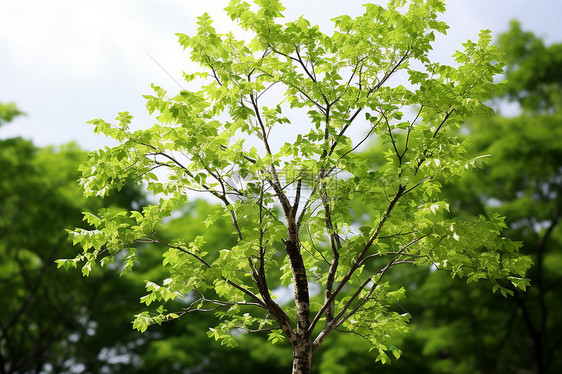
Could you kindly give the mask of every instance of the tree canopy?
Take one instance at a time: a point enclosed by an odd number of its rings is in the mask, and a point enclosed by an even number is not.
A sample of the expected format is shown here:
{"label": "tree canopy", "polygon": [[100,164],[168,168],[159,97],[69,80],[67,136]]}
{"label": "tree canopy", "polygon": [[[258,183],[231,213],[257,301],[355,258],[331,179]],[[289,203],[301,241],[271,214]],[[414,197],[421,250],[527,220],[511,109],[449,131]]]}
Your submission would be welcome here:
{"label": "tree canopy", "polygon": [[[157,114],[155,126],[135,131],[130,113],[120,112],[114,124],[98,119],[91,121],[96,131],[118,140],[119,145],[92,152],[81,168],[81,183],[87,196],[107,196],[130,181],[142,183],[159,198],[158,203],[131,211],[106,209],[84,216],[90,227],[71,230],[71,238],[84,249],[76,258],[59,260],[59,267],[80,267],[84,275],[90,274],[98,261],[104,267],[118,258],[125,258],[124,274],[135,266],[138,245],[154,244],[162,248],[163,264],[170,276],[160,282],[148,281],[142,303],[161,306],[138,314],[133,326],[143,332],[149,325],[183,317],[194,311],[214,311],[223,321],[207,335],[228,345],[237,345],[236,334],[268,331],[270,341],[288,340],[293,351],[293,373],[309,373],[313,354],[333,332],[353,333],[366,339],[382,363],[389,360],[388,352],[399,358],[400,350],[392,344],[392,337],[406,333],[409,316],[395,309],[395,301],[405,294],[399,279],[390,278],[395,269],[406,266],[444,271],[472,282],[485,278],[500,294],[513,294],[512,286],[523,289],[528,285],[525,273],[530,264],[529,258],[518,254],[519,244],[499,235],[505,226],[500,214],[455,217],[440,193],[442,183],[451,182],[482,162],[482,157],[466,155],[467,144],[446,130],[460,126],[467,118],[492,112],[483,102],[495,93],[494,76],[502,72],[499,50],[491,44],[490,31],[481,32],[476,42],[467,41],[455,55],[457,66],[442,65],[427,58],[436,33],[445,33],[448,26],[436,17],[446,9],[442,0],[391,0],[387,7],[367,3],[364,14],[355,18],[343,16],[334,19],[335,31],[329,36],[303,18],[281,24],[283,7],[275,0],[260,0],[255,9],[245,2],[232,1],[225,11],[254,37],[249,41],[237,40],[233,34],[217,33],[208,14],[198,18],[199,30],[195,36],[179,35],[180,44],[191,50],[191,57],[204,71],[185,74],[186,81],[198,81],[201,88],[172,95],[153,85],[155,94],[146,96],[148,112]],[[203,221],[211,227],[217,219],[230,219],[236,240],[217,251],[208,250],[202,236],[188,243],[181,238],[163,239],[158,233],[158,224],[184,203],[193,190],[209,195],[222,204]],[[357,148],[372,136],[388,146],[381,166],[374,169]],[[292,302],[276,302],[276,290],[289,286],[294,290]],[[191,303],[182,309],[168,311],[166,302],[180,298]],[[357,202],[370,209],[366,216],[356,217],[350,203]]]}

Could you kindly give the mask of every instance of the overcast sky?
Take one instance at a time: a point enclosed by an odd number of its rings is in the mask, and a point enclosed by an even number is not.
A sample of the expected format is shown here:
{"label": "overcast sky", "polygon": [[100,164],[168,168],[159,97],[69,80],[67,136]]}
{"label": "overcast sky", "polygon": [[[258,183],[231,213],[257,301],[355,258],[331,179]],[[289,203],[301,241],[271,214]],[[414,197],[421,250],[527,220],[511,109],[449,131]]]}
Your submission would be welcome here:
{"label": "overcast sky", "polygon": [[[145,113],[143,94],[151,93],[149,83],[153,82],[173,92],[179,91],[176,81],[182,84],[182,71],[192,72],[195,67],[188,62],[188,56],[177,43],[176,32],[192,34],[196,31],[196,17],[207,11],[213,18],[215,27],[221,33],[235,28],[223,10],[229,0],[130,0],[126,1],[106,0],[89,1],[77,0],[0,0],[0,102],[14,101],[27,115],[0,129],[0,138],[19,136],[32,140],[38,146],[63,144],[75,140],[85,149],[93,149],[108,143],[104,138],[95,136],[86,121],[96,118],[111,120],[121,111],[130,111],[144,127],[152,121]],[[443,18],[451,27],[446,37],[439,38],[434,46],[436,59],[442,62],[450,62],[449,56],[467,39],[476,39],[479,30],[489,28],[495,36],[506,30],[511,19],[519,19],[524,28],[544,37],[549,43],[562,41],[561,21],[562,0],[449,0],[448,9]],[[301,15],[325,29],[331,28],[329,19],[342,14],[359,15],[366,0],[326,0],[322,1],[284,0],[286,19],[291,20]]]}

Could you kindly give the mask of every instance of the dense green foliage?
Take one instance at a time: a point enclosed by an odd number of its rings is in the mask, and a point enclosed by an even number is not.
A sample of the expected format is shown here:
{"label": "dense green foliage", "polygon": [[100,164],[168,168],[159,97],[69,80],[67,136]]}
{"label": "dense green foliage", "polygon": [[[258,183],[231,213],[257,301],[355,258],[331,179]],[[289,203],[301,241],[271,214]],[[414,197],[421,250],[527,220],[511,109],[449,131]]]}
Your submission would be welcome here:
{"label": "dense green foliage", "polygon": [[[75,253],[65,231],[81,223],[84,210],[95,210],[104,206],[113,209],[131,209],[144,201],[138,190],[129,186],[106,200],[85,198],[77,183],[79,163],[85,161],[86,153],[72,144],[58,148],[37,148],[27,141],[17,138],[0,140],[0,306],[0,373],[69,373],[78,370],[90,373],[108,372],[131,373],[169,373],[180,368],[194,372],[202,370],[206,373],[234,373],[239,371],[266,370],[276,374],[275,366],[288,371],[290,365],[281,363],[278,352],[252,348],[260,345],[261,340],[246,339],[245,349],[231,350],[215,346],[207,337],[206,330],[214,317],[185,319],[141,335],[131,329],[130,321],[134,313],[141,313],[139,302],[145,278],[163,278],[164,273],[158,266],[162,258],[149,247],[140,249],[141,266],[133,276],[116,278],[123,261],[103,271],[96,271],[87,279],[76,273],[56,271],[55,259]],[[167,223],[162,229],[162,236],[184,237],[188,241],[201,234],[212,244],[221,244],[228,235],[227,223],[221,221],[208,230],[197,217],[207,216],[213,207],[201,201],[182,210],[184,217]]]}
{"label": "dense green foliage", "polygon": [[[436,373],[511,373],[515,372],[560,373],[562,347],[558,332],[562,326],[561,256],[562,236],[560,229],[560,217],[562,178],[561,108],[558,98],[562,88],[558,76],[548,72],[562,69],[558,56],[560,44],[545,46],[542,41],[531,33],[522,31],[518,23],[513,22],[509,31],[499,37],[499,48],[504,51],[507,64],[506,97],[522,105],[523,113],[514,117],[476,118],[465,124],[471,139],[469,150],[472,155],[491,154],[483,173],[473,173],[462,178],[458,183],[445,185],[444,189],[452,211],[458,216],[498,214],[505,216],[508,229],[505,234],[512,239],[523,243],[521,251],[532,257],[534,264],[528,275],[533,286],[524,293],[514,290],[515,297],[506,299],[490,294],[484,284],[469,288],[461,280],[452,280],[442,273],[432,272],[422,276],[403,273],[411,282],[410,297],[403,305],[413,316],[414,332],[405,344],[414,348],[405,350],[403,360],[391,368],[389,372],[409,372],[399,369],[398,365],[414,366],[422,371]],[[377,165],[377,147],[368,152]],[[368,367],[368,362],[363,362],[361,371]],[[422,362],[418,360],[420,352],[424,355]]]}
{"label": "dense green foliage", "polygon": [[[185,75],[187,81],[198,80],[202,89],[171,95],[154,85],[155,95],[146,96],[149,113],[158,112],[157,123],[149,129],[131,130],[132,116],[120,112],[115,125],[99,119],[92,121],[96,131],[116,139],[120,145],[95,151],[81,167],[81,182],[88,196],[106,196],[129,181],[146,184],[149,190],[161,196],[157,204],[130,211],[103,210],[85,215],[89,227],[71,231],[73,241],[84,249],[75,259],[58,260],[60,267],[80,267],[84,275],[89,275],[98,261],[103,267],[125,256],[124,274],[136,265],[138,245],[155,244],[165,248],[163,264],[170,274],[167,279],[146,282],[147,294],[140,300],[147,305],[161,304],[136,316],[134,327],[144,332],[149,325],[177,319],[193,311],[213,311],[222,319],[218,326],[211,328],[208,336],[234,347],[238,332],[268,331],[271,342],[289,340],[293,353],[293,373],[309,373],[312,355],[333,331],[353,332],[367,340],[382,362],[389,361],[388,352],[401,356],[392,339],[407,332],[408,314],[394,309],[395,301],[405,293],[399,278],[391,278],[398,265],[439,269],[472,282],[487,278],[493,289],[505,295],[513,293],[512,286],[523,289],[529,284],[524,277],[531,260],[516,253],[519,245],[499,235],[505,225],[500,215],[454,217],[439,192],[443,182],[450,182],[480,163],[480,158],[466,155],[466,145],[449,132],[470,117],[491,112],[483,103],[495,92],[494,76],[503,70],[489,32],[482,31],[477,42],[468,41],[455,56],[457,68],[429,61],[428,56],[436,32],[445,33],[447,26],[436,18],[445,9],[442,0],[390,1],[387,8],[368,3],[364,14],[354,19],[345,15],[334,19],[336,31],[329,36],[302,18],[281,25],[283,7],[276,1],[257,1],[257,12],[246,3],[233,0],[226,9],[230,17],[255,36],[248,44],[231,35],[217,33],[208,14],[199,18],[199,31],[193,38],[179,33],[180,44],[191,50],[191,59],[206,71]],[[180,237],[167,240],[158,233],[158,224],[184,203],[193,189],[213,196],[222,204],[211,216],[201,219],[210,227],[219,219],[231,219],[236,241],[213,249],[201,236],[189,242]],[[375,135],[388,147],[382,165],[375,170],[356,149],[366,139]],[[293,303],[277,304],[273,290],[291,284],[294,290]],[[179,298],[195,300],[180,311],[167,311],[166,302]],[[349,206],[354,200],[369,208],[367,217],[355,217]],[[402,73],[408,79],[408,87],[397,84],[394,77]],[[350,136],[351,126],[366,135],[363,139]],[[162,167],[168,174],[159,176],[152,171]],[[309,292],[309,284],[322,289],[320,293]],[[273,93],[282,88],[282,98]],[[244,183],[231,182],[241,177]]]}
{"label": "dense green foliage", "polygon": [[[70,145],[57,150],[51,149],[38,149],[29,142],[18,138],[0,141],[0,265],[1,269],[0,292],[0,302],[2,309],[0,320],[1,370],[5,373],[54,372],[68,370],[72,365],[81,364],[91,370],[103,364],[104,359],[97,359],[97,353],[104,347],[113,347],[119,345],[119,341],[98,343],[106,331],[119,331],[125,336],[132,336],[125,327],[127,317],[120,314],[112,319],[121,325],[117,328],[100,323],[107,315],[111,315],[111,297],[105,293],[109,290],[104,277],[100,274],[88,280],[81,279],[77,274],[56,272],[55,261],[58,257],[71,254],[73,250],[64,230],[81,223],[83,209],[99,209],[102,201],[86,200],[75,185],[77,164],[85,158],[85,153]],[[130,207],[131,196],[120,194],[104,203]],[[124,280],[116,282],[112,291],[117,290],[130,282]],[[110,334],[117,340],[119,335]]]}
{"label": "dense green foliage", "polygon": [[506,72],[508,97],[519,102],[524,110],[522,114],[512,118],[497,117],[491,120],[475,120],[470,122],[469,127],[473,145],[470,152],[493,154],[483,174],[469,176],[456,186],[447,186],[452,208],[458,214],[498,213],[505,216],[509,229],[506,233],[511,239],[523,242],[522,251],[531,256],[534,262],[529,274],[532,286],[526,293],[515,292],[515,297],[507,300],[492,297],[479,288],[468,292],[458,285],[437,278],[437,273],[427,280],[425,287],[440,295],[448,295],[450,305],[459,305],[458,314],[447,314],[430,307],[424,311],[428,323],[441,327],[442,334],[436,334],[432,327],[425,332],[427,350],[432,353],[447,352],[449,362],[441,372],[448,372],[462,361],[464,369],[455,372],[510,373],[518,370],[536,373],[559,373],[562,369],[562,343],[559,332],[562,327],[562,266],[562,231],[559,226],[562,203],[562,108],[560,100],[562,85],[559,73],[562,69],[561,44],[547,46],[531,33],[522,31],[518,23],[513,22],[510,30],[499,37],[499,47],[506,52],[507,66]]}
{"label": "dense green foliage", "polygon": [[562,106],[562,95],[560,94],[562,85],[562,72],[560,68],[562,64],[562,44],[545,45],[542,39],[529,32],[523,31],[517,21],[513,21],[509,32],[502,34],[499,40],[499,45],[509,58],[509,63],[506,69],[508,83],[506,92],[511,99],[519,102],[526,111],[551,110]]}

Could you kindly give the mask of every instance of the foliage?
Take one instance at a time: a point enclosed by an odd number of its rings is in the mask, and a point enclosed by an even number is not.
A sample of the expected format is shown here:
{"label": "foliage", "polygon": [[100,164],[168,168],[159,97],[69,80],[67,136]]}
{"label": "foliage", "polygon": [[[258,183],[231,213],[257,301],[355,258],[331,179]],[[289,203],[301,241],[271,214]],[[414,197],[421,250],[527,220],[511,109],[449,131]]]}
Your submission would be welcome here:
{"label": "foliage", "polygon": [[[27,141],[20,139],[0,140],[0,260],[2,272],[0,279],[0,304],[4,307],[0,317],[0,371],[4,373],[70,373],[79,369],[85,372],[154,373],[167,373],[177,370],[177,366],[193,371],[201,369],[206,373],[227,373],[234,368],[258,372],[267,368],[271,373],[281,372],[283,367],[278,352],[267,352],[261,348],[259,357],[250,349],[262,343],[256,336],[245,340],[245,349],[230,351],[212,346],[205,333],[205,327],[214,322],[212,318],[193,318],[181,320],[140,336],[130,328],[130,320],[135,312],[140,314],[142,307],[138,304],[145,278],[151,277],[163,279],[164,270],[158,267],[162,258],[149,247],[139,248],[138,255],[142,262],[135,275],[107,281],[120,271],[122,260],[102,272],[96,271],[87,279],[77,273],[56,271],[54,259],[72,255],[74,251],[64,231],[82,222],[82,211],[99,209],[103,205],[100,199],[85,199],[75,182],[78,177],[77,167],[87,154],[72,144],[57,148],[37,148]],[[200,201],[184,209],[185,217],[167,223],[161,230],[164,237],[175,236],[191,240],[202,234],[212,245],[229,233],[228,222],[219,222],[208,230],[196,217],[205,216],[214,208]],[[144,201],[138,190],[128,186],[104,202],[106,207],[133,207]]]}
{"label": "foliage", "polygon": [[[70,255],[73,251],[64,230],[81,223],[83,209],[99,209],[102,205],[101,200],[85,199],[75,182],[78,176],[76,167],[87,155],[72,144],[57,149],[51,148],[37,149],[30,142],[17,138],[0,141],[0,264],[1,269],[0,286],[0,303],[2,307],[0,318],[0,370],[4,373],[61,372],[75,365],[82,365],[92,370],[106,360],[97,356],[101,348],[117,346],[132,336],[126,329],[113,328],[101,323],[107,316],[112,304],[111,299],[103,294],[109,289],[102,274],[86,280],[75,274],[56,271],[54,262],[57,257]],[[130,207],[130,202],[138,196],[138,192],[128,189],[105,202],[105,206],[114,205]],[[130,281],[115,282],[113,291],[130,287]],[[109,331],[113,332],[111,342],[100,343],[99,338]],[[119,315],[112,319],[119,324],[125,324],[128,317]]]}
{"label": "foliage", "polygon": [[[137,347],[143,351],[137,352],[143,361],[141,365],[135,366],[132,372],[163,373],[182,371],[213,373],[263,372],[278,373],[285,373],[291,367],[284,358],[290,349],[285,346],[264,346],[266,336],[248,335],[240,336],[241,346],[234,348],[218,345],[207,337],[208,326],[218,323],[217,318],[210,313],[194,312],[187,318],[183,318],[150,328],[142,335],[153,334],[160,336],[143,346]],[[182,208],[177,214],[181,216],[163,224],[158,231],[160,237],[166,240],[181,238],[187,242],[194,240],[197,236],[202,236],[211,248],[219,248],[236,243],[236,236],[231,234],[231,225],[228,220],[218,219],[211,227],[206,227],[200,217],[206,217],[217,208],[204,200],[196,200]],[[140,282],[144,279],[151,279],[159,283],[166,278],[166,271],[157,265],[162,261],[162,251],[151,245],[147,245],[139,250],[139,263],[134,272],[121,279],[133,276]],[[167,303],[165,307],[170,310],[178,310],[190,304],[193,300],[186,298]]]}
{"label": "foliage", "polygon": [[[96,131],[116,139],[121,144],[92,152],[82,167],[81,183],[87,196],[106,196],[129,181],[146,184],[159,198],[159,203],[131,211],[102,210],[84,216],[90,227],[72,230],[71,237],[84,251],[74,259],[58,260],[61,267],[80,267],[84,275],[89,275],[98,261],[103,267],[113,262],[116,256],[126,256],[125,274],[136,264],[136,246],[149,243],[165,248],[163,265],[169,272],[168,279],[147,281],[143,303],[162,305],[137,315],[133,326],[140,331],[198,310],[214,311],[222,322],[209,330],[208,336],[234,347],[240,332],[268,331],[271,342],[289,340],[293,353],[293,372],[309,373],[312,355],[333,331],[351,332],[364,337],[383,363],[401,352],[393,344],[393,337],[405,334],[409,317],[393,308],[405,291],[391,276],[396,266],[434,267],[470,281],[489,279],[493,289],[505,295],[513,293],[508,283],[524,290],[528,283],[524,276],[530,260],[517,254],[518,244],[499,235],[505,225],[501,216],[454,217],[439,193],[442,183],[449,182],[481,163],[481,158],[465,155],[466,145],[446,130],[460,126],[467,117],[491,113],[482,102],[495,92],[494,76],[502,71],[499,52],[491,43],[490,31],[482,31],[477,42],[467,41],[455,56],[457,67],[432,62],[427,58],[436,32],[445,33],[447,26],[436,18],[445,9],[442,0],[390,1],[387,8],[367,3],[364,14],[354,19],[347,16],[336,17],[334,34],[328,36],[303,18],[283,24],[278,23],[284,9],[276,0],[257,1],[257,12],[248,4],[233,0],[226,9],[230,17],[255,37],[247,43],[216,31],[208,14],[198,18],[199,30],[193,38],[179,33],[179,41],[206,71],[185,75],[186,81],[200,81],[202,89],[171,95],[154,85],[155,95],[146,95],[148,112],[158,112],[157,123],[149,129],[131,130],[132,117],[127,111],[119,114],[114,125],[99,119],[91,121]],[[236,242],[213,252],[201,237],[188,242],[180,238],[165,241],[158,233],[158,224],[184,203],[192,190],[208,194],[223,204],[204,221],[210,227],[220,218],[231,220]],[[389,148],[379,169],[370,168],[369,161],[355,150],[367,139],[376,136]],[[359,228],[349,206],[353,200],[371,209]],[[275,302],[276,288],[292,285],[295,300],[287,304]],[[167,312],[164,303],[185,297],[196,299],[182,310]],[[407,87],[396,82],[401,75],[408,80]],[[166,169],[166,175],[155,175],[154,169]]]}
{"label": "foliage", "polygon": [[[518,368],[538,373],[559,372],[561,363],[557,358],[561,347],[557,332],[562,326],[560,285],[561,273],[559,269],[561,239],[559,226],[560,196],[561,145],[558,139],[562,117],[558,114],[537,116],[526,114],[513,118],[498,118],[491,121],[476,121],[470,126],[475,152],[485,151],[495,154],[487,167],[485,175],[468,177],[456,187],[448,186],[452,210],[460,214],[489,213],[506,215],[509,229],[506,233],[510,238],[523,242],[522,252],[531,256],[535,264],[528,273],[532,286],[526,293],[516,292],[514,298],[507,300],[491,297],[480,287],[469,291],[457,282],[448,282],[437,274],[432,274],[421,288],[425,300],[434,300],[438,294],[451,307],[451,313],[444,312],[441,304],[427,305],[420,319],[427,321],[422,337],[427,340],[425,353],[442,356],[440,372],[451,372],[451,366],[459,373],[489,372],[508,373]],[[459,363],[464,364],[465,370],[459,370]],[[520,355],[522,349],[529,354]]]}
{"label": "foliage", "polygon": [[[562,328],[561,258],[562,234],[560,227],[560,217],[562,176],[561,107],[556,96],[560,89],[559,75],[553,72],[562,69],[562,61],[558,57],[561,44],[545,46],[542,40],[530,33],[522,31],[517,23],[512,23],[511,30],[499,36],[499,45],[506,54],[507,66],[507,91],[512,99],[518,100],[524,109],[522,114],[512,118],[475,119],[466,124],[472,143],[469,152],[475,154],[492,154],[483,173],[467,175],[456,184],[443,186],[452,210],[457,216],[468,216],[476,214],[499,214],[506,217],[506,236],[523,243],[521,251],[531,257],[534,263],[528,274],[532,286],[524,293],[514,290],[516,297],[505,299],[489,294],[484,285],[468,288],[460,282],[449,280],[440,273],[429,273],[426,279],[412,279],[417,288],[406,307],[414,315],[415,340],[424,346],[423,351],[434,373],[511,373],[516,372],[557,373],[562,370],[561,354],[562,346],[558,331]],[[406,360],[417,353],[405,352]]]}
{"label": "foliage", "polygon": [[546,110],[562,106],[562,97],[559,92],[562,87],[562,73],[560,69],[562,62],[562,44],[545,45],[542,39],[529,32],[523,31],[518,21],[512,21],[509,31],[500,36],[498,44],[506,54],[508,61],[506,72],[506,77],[509,82],[506,93],[510,99],[518,101],[525,110],[532,111]]}
{"label": "foliage", "polygon": [[14,103],[9,103],[5,104],[0,102],[0,127],[5,124],[11,122],[15,117],[19,116],[24,115],[24,113],[20,111]]}

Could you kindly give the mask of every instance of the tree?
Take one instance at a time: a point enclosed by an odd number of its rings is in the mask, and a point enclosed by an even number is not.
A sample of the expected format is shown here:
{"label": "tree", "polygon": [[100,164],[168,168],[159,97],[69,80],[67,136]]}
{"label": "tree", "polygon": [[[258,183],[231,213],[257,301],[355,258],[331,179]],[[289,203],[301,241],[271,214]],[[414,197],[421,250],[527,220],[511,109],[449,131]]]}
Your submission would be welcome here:
{"label": "tree", "polygon": [[[105,280],[116,271],[111,269],[86,279],[75,273],[63,273],[56,270],[55,259],[73,255],[74,250],[64,231],[80,224],[83,211],[115,206],[131,209],[131,201],[143,201],[137,188],[126,188],[109,199],[85,199],[76,183],[79,163],[85,159],[86,153],[73,144],[60,147],[37,148],[30,142],[19,138],[0,140],[0,264],[1,269],[0,290],[0,373],[52,373],[69,372],[71,367],[84,367],[86,371],[93,372],[109,363],[99,354],[104,349],[120,348],[138,339],[127,326],[129,316],[113,313],[114,309],[133,308],[138,297],[114,299],[114,294],[120,290],[135,290],[139,284],[125,278],[110,283]],[[113,320],[116,326],[101,324]]]}
{"label": "tree", "polygon": [[512,21],[509,31],[500,36],[498,44],[507,56],[506,76],[508,80],[506,95],[510,100],[516,101],[528,112],[546,111],[552,113],[552,109],[562,107],[562,98],[559,93],[562,83],[562,75],[559,68],[562,64],[562,44],[558,43],[548,46],[539,38],[532,33],[523,31],[518,21]]}
{"label": "tree", "polygon": [[[131,202],[141,200],[138,188],[127,188],[108,199],[86,199],[75,182],[79,175],[77,168],[87,155],[74,144],[59,147],[36,148],[31,142],[18,138],[0,140],[0,269],[0,304],[2,308],[0,315],[0,373],[40,373],[69,372],[70,368],[83,366],[90,373],[109,363],[98,355],[102,349],[118,347],[139,339],[126,328],[127,316],[115,314],[113,320],[121,329],[100,324],[102,320],[107,321],[113,303],[104,296],[109,287],[104,278],[115,271],[110,270],[86,280],[77,274],[59,272],[55,268],[55,258],[72,255],[73,250],[64,231],[82,222],[82,211],[115,205],[131,209]],[[21,113],[14,104],[0,105],[0,118],[5,124]],[[128,278],[112,283],[111,289],[137,289],[137,285]],[[121,308],[136,302],[135,297],[126,304],[126,298],[118,300],[125,303]],[[99,338],[103,336],[111,336],[107,341]]]}
{"label": "tree", "polygon": [[[562,348],[562,341],[555,331],[562,327],[562,317],[560,313],[561,287],[562,272],[555,264],[561,261],[560,252],[555,250],[562,244],[560,222],[562,211],[562,144],[560,140],[562,113],[562,76],[560,72],[562,65],[562,43],[545,46],[542,40],[527,32],[523,32],[517,22],[513,22],[509,31],[500,36],[499,45],[508,55],[508,68],[507,75],[510,98],[517,101],[525,110],[522,115],[499,124],[498,128],[514,130],[519,134],[522,147],[517,150],[503,142],[492,142],[486,134],[479,139],[482,148],[499,149],[506,158],[514,160],[517,167],[512,174],[494,174],[507,188],[493,196],[501,202],[497,210],[510,215],[508,222],[511,236],[525,242],[523,250],[531,256],[535,264],[529,273],[535,286],[530,294],[517,293],[515,298],[517,310],[526,330],[522,334],[532,352],[522,365],[530,367],[535,373],[556,372],[562,370],[562,364],[559,353]],[[519,94],[514,94],[516,90],[520,90]]]}
{"label": "tree", "polygon": [[[208,15],[199,16],[199,32],[193,37],[178,33],[180,44],[191,49],[191,58],[206,70],[184,76],[188,82],[200,79],[202,88],[168,97],[163,89],[154,85],[155,95],[146,95],[148,112],[158,112],[157,124],[148,129],[131,131],[132,116],[126,112],[119,113],[116,126],[99,119],[91,121],[96,131],[116,139],[121,144],[92,152],[81,168],[85,195],[105,196],[129,181],[146,184],[149,190],[161,197],[158,203],[133,212],[103,210],[85,215],[90,227],[71,231],[73,241],[84,249],[76,258],[59,260],[59,267],[80,267],[87,276],[96,262],[106,266],[117,256],[126,256],[125,273],[135,265],[135,246],[147,242],[163,247],[163,263],[171,275],[160,284],[148,281],[143,303],[162,302],[156,311],[137,314],[133,326],[143,332],[149,325],[179,318],[193,311],[214,311],[223,321],[208,333],[210,337],[235,346],[237,333],[267,331],[272,342],[288,339],[293,352],[293,373],[309,373],[313,354],[334,331],[352,333],[364,337],[383,363],[389,361],[388,352],[401,356],[390,339],[407,331],[408,316],[393,309],[394,300],[403,296],[403,288],[385,281],[396,267],[411,265],[425,269],[430,266],[473,281],[487,279],[504,295],[512,292],[507,283],[523,289],[529,284],[524,277],[530,259],[517,254],[518,244],[498,235],[505,225],[499,215],[455,218],[447,213],[448,204],[439,197],[440,182],[452,180],[482,161],[464,156],[465,145],[444,130],[460,125],[469,116],[491,112],[482,102],[496,90],[492,77],[502,71],[498,49],[491,45],[490,31],[482,31],[477,42],[468,41],[455,56],[458,68],[429,61],[428,54],[436,32],[445,33],[447,26],[436,18],[445,9],[442,0],[390,1],[387,8],[368,3],[364,14],[355,19],[343,15],[334,20],[336,30],[329,36],[303,18],[280,25],[283,7],[276,0],[258,1],[256,12],[246,3],[233,0],[226,9],[230,17],[255,36],[249,43],[216,32]],[[157,236],[158,223],[185,202],[191,190],[208,194],[223,204],[205,223],[210,226],[219,217],[229,217],[238,242],[214,255],[200,238],[188,243],[180,239],[165,241]],[[380,169],[373,170],[356,149],[368,138],[375,136],[391,146]],[[354,199],[373,209],[373,215],[363,218],[359,229],[348,204]],[[165,302],[179,297],[193,300],[184,310],[167,312]],[[275,290],[291,285],[295,299],[289,303],[275,302]],[[400,75],[408,79],[407,87],[396,82]],[[168,173],[159,177],[153,170],[164,169]],[[275,92],[283,88],[283,99]]]}

